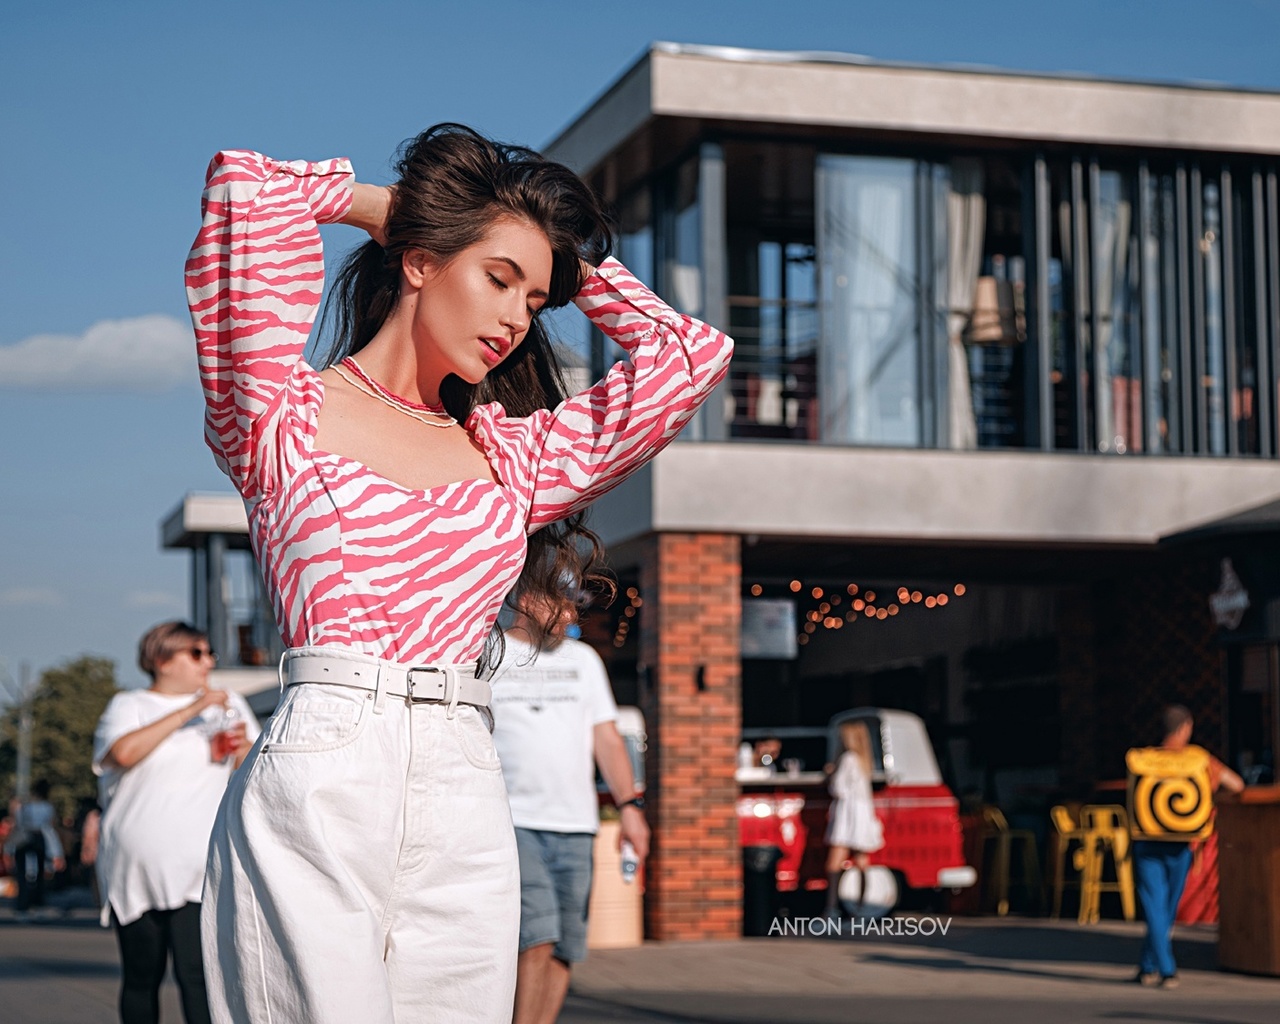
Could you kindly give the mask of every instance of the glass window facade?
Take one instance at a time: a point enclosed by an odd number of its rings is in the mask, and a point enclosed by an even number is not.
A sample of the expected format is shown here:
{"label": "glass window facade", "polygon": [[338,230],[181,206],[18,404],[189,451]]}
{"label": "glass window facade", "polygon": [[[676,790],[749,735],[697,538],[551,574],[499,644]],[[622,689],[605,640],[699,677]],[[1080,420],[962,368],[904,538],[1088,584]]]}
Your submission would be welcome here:
{"label": "glass window facade", "polygon": [[[707,209],[699,191],[697,155],[670,167],[620,203],[619,255],[634,271],[689,316],[703,315],[708,273],[725,275],[725,325],[738,344],[726,391],[724,437],[853,445],[964,449],[1032,448],[1111,455],[1276,457],[1280,396],[1280,239],[1276,168],[1261,160],[1230,157],[1016,151],[839,151],[802,140],[742,138],[722,141],[724,186]],[[723,199],[723,254],[702,251],[719,236],[706,227]],[[595,346],[600,370],[610,363],[601,338]]]}
{"label": "glass window facade", "polygon": [[919,297],[922,265],[916,197],[918,167],[915,161],[895,158],[821,155],[817,163],[817,239],[820,334],[818,342],[818,396],[822,440],[843,443],[915,446],[922,444],[922,327]]}

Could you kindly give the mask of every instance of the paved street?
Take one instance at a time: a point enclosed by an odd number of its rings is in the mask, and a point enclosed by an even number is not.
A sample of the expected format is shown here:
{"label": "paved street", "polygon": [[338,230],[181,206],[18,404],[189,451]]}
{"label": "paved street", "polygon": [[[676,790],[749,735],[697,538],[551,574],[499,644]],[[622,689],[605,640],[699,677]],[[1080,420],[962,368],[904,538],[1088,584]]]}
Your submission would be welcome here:
{"label": "paved street", "polygon": [[[1045,1024],[1098,1021],[1113,1024],[1272,1024],[1280,1015],[1280,979],[1253,978],[1216,971],[1214,932],[1194,929],[1179,930],[1177,951],[1182,967],[1182,986],[1177,991],[1147,990],[1130,983],[1141,926],[1109,922],[1090,928],[1038,920],[955,919],[946,936],[743,939],[735,942],[649,944],[639,949],[596,952],[575,974],[574,990],[561,1021],[567,1024],[747,1024],[881,1022],[885,1024],[987,1024],[994,1021]],[[7,911],[0,911],[0,1019],[7,1024],[108,1024],[114,1020],[118,971],[113,937],[98,927],[90,912],[78,910],[67,918],[41,923],[17,923]],[[164,1021],[181,1022],[173,985],[164,990]]]}

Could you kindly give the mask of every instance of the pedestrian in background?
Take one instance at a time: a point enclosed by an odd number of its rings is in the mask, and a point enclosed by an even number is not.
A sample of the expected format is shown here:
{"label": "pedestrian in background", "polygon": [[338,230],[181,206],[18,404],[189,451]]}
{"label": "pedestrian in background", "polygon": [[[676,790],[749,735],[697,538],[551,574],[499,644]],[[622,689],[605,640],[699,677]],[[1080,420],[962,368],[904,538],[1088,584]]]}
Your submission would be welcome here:
{"label": "pedestrian in background", "polygon": [[[1138,840],[1134,841],[1132,849],[1135,884],[1144,915],[1146,927],[1136,980],[1143,985],[1173,988],[1178,985],[1176,963],[1173,953],[1171,936],[1177,910],[1192,862],[1192,848],[1189,842],[1170,840]],[[1183,705],[1169,705],[1161,714],[1162,749],[1176,751],[1189,749],[1194,724],[1192,714]],[[1211,790],[1223,789],[1238,794],[1244,787],[1243,778],[1210,754],[1209,761],[1209,782]]]}
{"label": "pedestrian in background", "polygon": [[520,613],[506,635],[506,654],[493,680],[494,742],[501,761],[515,827],[520,870],[521,907],[514,1024],[554,1024],[566,999],[572,966],[585,960],[588,910],[593,874],[593,847],[600,817],[594,771],[597,766],[620,812],[620,843],[629,843],[637,863],[648,857],[649,831],[629,754],[617,727],[617,710],[603,662],[591,647],[568,634],[576,629],[576,607],[567,599],[552,611],[553,630],[542,652],[537,649],[531,617]]}
{"label": "pedestrian in background", "polygon": [[102,923],[115,925],[123,972],[119,1007],[122,1024],[155,1024],[159,1019],[159,990],[171,956],[187,1024],[207,1024],[210,1018],[202,961],[199,922],[201,897],[210,833],[229,778],[246,754],[259,729],[244,698],[208,685],[214,658],[206,635],[188,624],[168,621],[151,629],[139,642],[138,665],[153,681],[148,689],[121,691],[112,698],[97,725],[92,766],[100,778],[101,820],[96,859],[102,899]]}
{"label": "pedestrian in background", "polygon": [[46,873],[61,871],[65,865],[64,852],[57,828],[58,819],[56,811],[49,801],[50,785],[46,779],[39,779],[32,785],[30,798],[20,803],[14,816],[14,827],[9,840],[12,852],[17,883],[16,913],[23,918],[34,908],[40,911],[45,906]]}
{"label": "pedestrian in background", "polygon": [[839,906],[839,884],[847,863],[852,860],[854,868],[859,871],[858,903],[864,899],[869,855],[884,846],[882,827],[876,814],[873,799],[871,741],[867,725],[860,721],[844,721],[839,727],[842,750],[829,784],[833,800],[829,810],[827,837],[829,847],[826,867],[828,880],[826,917],[837,917]]}

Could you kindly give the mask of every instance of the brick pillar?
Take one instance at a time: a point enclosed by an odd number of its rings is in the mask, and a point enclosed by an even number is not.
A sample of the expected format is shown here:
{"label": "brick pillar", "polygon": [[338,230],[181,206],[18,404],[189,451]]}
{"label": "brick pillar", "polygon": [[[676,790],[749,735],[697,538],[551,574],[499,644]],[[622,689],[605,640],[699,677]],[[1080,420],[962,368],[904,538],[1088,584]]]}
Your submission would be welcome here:
{"label": "brick pillar", "polygon": [[640,568],[640,590],[644,603],[641,629],[642,701],[648,735],[649,820],[653,831],[653,849],[646,871],[646,931],[650,938],[665,940],[732,938],[741,934],[741,862],[736,815],[737,786],[734,775],[741,723],[740,632],[740,544],[737,535],[703,534],[661,534],[653,539]]}

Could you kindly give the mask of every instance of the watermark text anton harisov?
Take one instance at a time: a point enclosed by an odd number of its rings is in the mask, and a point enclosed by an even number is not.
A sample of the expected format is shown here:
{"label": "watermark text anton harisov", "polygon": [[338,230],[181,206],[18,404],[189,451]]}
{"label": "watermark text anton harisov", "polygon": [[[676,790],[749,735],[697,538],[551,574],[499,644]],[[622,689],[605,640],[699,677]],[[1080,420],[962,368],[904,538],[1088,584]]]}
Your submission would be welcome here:
{"label": "watermark text anton harisov", "polygon": [[767,932],[768,936],[833,937],[863,937],[886,938],[947,935],[953,919],[922,915],[922,917],[847,918],[819,917],[774,918]]}

